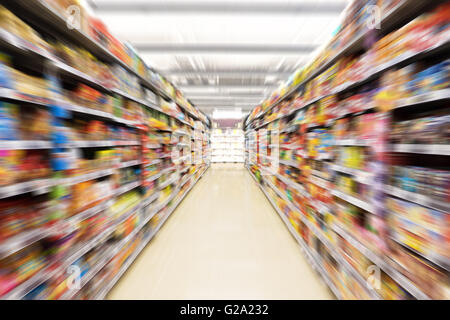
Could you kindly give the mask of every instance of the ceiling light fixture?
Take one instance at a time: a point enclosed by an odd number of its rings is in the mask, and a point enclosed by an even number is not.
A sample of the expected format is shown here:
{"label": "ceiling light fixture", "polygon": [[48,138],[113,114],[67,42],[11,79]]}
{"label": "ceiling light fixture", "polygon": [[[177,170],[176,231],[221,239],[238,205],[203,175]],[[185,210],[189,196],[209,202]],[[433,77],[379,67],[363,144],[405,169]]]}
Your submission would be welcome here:
{"label": "ceiling light fixture", "polygon": [[241,119],[243,116],[242,110],[241,108],[227,109],[229,110],[220,109],[216,109],[218,108],[214,109],[212,116],[215,119]]}

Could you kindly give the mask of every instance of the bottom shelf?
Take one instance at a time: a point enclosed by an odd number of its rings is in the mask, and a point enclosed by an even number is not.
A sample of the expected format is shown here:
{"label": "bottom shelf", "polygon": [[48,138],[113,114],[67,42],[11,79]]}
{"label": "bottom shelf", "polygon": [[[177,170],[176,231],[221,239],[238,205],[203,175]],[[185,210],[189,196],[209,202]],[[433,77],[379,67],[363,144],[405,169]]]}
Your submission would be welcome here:
{"label": "bottom shelf", "polygon": [[335,296],[336,298],[340,299],[342,298],[339,292],[330,279],[318,259],[317,255],[312,251],[308,247],[304,242],[284,215],[266,191],[258,182],[256,178],[252,173],[247,166],[247,169],[252,177],[271,204],[282,220],[291,234],[300,245],[301,249],[308,261],[311,265],[318,273]]}
{"label": "bottom shelf", "polygon": [[142,251],[156,234],[165,222],[181,202],[200,179],[202,177],[209,167],[208,165],[204,170],[191,186],[181,195],[169,209],[162,219],[146,239],[143,240],[141,245],[139,245],[136,249],[121,267],[118,273],[114,276],[112,280],[108,282],[105,286],[94,298],[96,300],[103,300],[112,289],[118,281],[129,268],[139,255]]}
{"label": "bottom shelf", "polygon": [[[307,239],[310,234],[320,242],[318,253],[323,247],[327,255],[317,254],[320,258],[324,256],[325,260],[319,259],[323,263],[321,267],[325,269],[335,285],[339,290],[343,299],[413,299],[428,300],[432,298],[405,272],[406,268],[392,257],[379,253],[360,240],[355,233],[346,231],[335,218],[325,222],[317,212],[324,212],[325,217],[332,210],[311,199],[307,199],[305,207],[312,205],[315,211],[313,219],[307,211],[300,209],[303,204],[288,198],[289,194],[280,190],[272,181],[273,177],[286,184],[290,184],[291,189],[295,188],[296,184],[281,176],[275,174],[270,177],[262,176],[264,183],[262,187],[271,198],[272,202],[276,204],[282,212],[286,210],[293,214],[293,219],[308,230],[305,233]],[[378,270],[381,277],[380,283],[382,287],[375,289],[368,281],[369,270],[367,264]],[[289,225],[294,224],[292,229],[297,233],[296,226],[292,219],[286,218]],[[333,269],[328,261],[335,263],[339,267]],[[299,229],[298,234],[304,234],[303,229]],[[352,250],[353,254],[349,254],[347,250]],[[337,280],[333,275],[338,274]],[[422,283],[423,288],[427,286]],[[309,242],[304,239],[304,243]]]}

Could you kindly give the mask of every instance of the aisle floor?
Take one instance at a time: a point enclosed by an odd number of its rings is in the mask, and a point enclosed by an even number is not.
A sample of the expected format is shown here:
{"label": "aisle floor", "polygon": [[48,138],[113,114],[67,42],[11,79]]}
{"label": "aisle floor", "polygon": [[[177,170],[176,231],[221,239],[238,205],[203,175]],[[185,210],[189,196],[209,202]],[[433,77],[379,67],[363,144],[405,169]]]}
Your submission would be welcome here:
{"label": "aisle floor", "polygon": [[242,164],[213,164],[187,196],[109,294],[108,299],[333,299],[333,296],[317,274],[311,268],[301,252],[299,246],[287,229],[284,224]]}

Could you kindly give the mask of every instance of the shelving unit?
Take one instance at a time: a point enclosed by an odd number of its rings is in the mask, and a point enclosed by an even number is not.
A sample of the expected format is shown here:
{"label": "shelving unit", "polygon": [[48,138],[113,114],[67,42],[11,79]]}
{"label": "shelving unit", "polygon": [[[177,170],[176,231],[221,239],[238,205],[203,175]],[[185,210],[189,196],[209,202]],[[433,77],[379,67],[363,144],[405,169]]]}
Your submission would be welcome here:
{"label": "shelving unit", "polygon": [[[253,110],[244,121],[245,131],[246,167],[299,244],[307,259],[338,299],[447,299],[449,262],[448,241],[445,236],[448,225],[448,193],[444,184],[450,180],[448,139],[443,137],[438,125],[432,127],[431,123],[447,123],[449,94],[448,81],[443,79],[440,85],[421,86],[426,79],[440,79],[448,65],[447,57],[450,49],[447,36],[439,32],[436,18],[443,9],[438,2],[405,1],[382,1],[383,11],[380,30],[375,34],[362,26],[357,33],[349,31],[356,25],[343,25],[331,42],[305,67],[290,78],[286,85]],[[375,287],[366,281],[370,265],[380,269],[379,287]],[[414,30],[422,27],[424,33],[431,32],[430,41],[417,44]],[[364,10],[365,3],[354,1],[345,12],[351,20],[353,9]],[[427,130],[428,138],[422,138],[419,123]],[[369,45],[364,43],[370,33],[372,41]],[[391,60],[386,51],[397,53]]]}
{"label": "shelving unit", "polygon": [[[8,119],[8,132],[0,132],[1,171],[8,174],[0,183],[0,214],[9,209],[12,229],[0,218],[0,267],[5,284],[0,291],[0,299],[70,299],[103,298],[128,268],[174,210],[209,167],[209,119],[187,101],[176,88],[144,63],[134,51],[120,44],[128,56],[120,56],[117,50],[113,52],[82,30],[68,28],[62,11],[43,0],[11,2],[0,8],[0,15],[7,16],[24,29],[22,35],[16,34],[4,24],[0,24],[0,51],[9,57],[0,62],[0,111],[3,119]],[[94,64],[108,75],[104,78],[95,78],[93,70],[57,55],[58,49],[43,39],[56,36],[68,42],[60,44],[88,65]],[[20,257],[28,257],[26,262],[34,267],[19,277],[14,265],[21,262]],[[25,123],[23,119],[14,118],[13,108],[26,108],[33,121]],[[70,285],[70,270],[80,270],[80,286],[74,289]],[[19,78],[32,79],[25,92]],[[30,60],[18,69],[15,60]],[[195,149],[199,153],[196,161],[190,161]],[[79,48],[88,51],[92,57],[79,53]],[[31,168],[18,168],[26,161]],[[21,223],[16,219],[24,219],[31,222]],[[196,143],[200,145],[200,150],[194,148]],[[35,87],[31,83],[45,85]]]}
{"label": "shelving unit", "polygon": [[[262,191],[281,218],[292,235],[297,241],[300,245],[301,249],[312,266],[320,275],[325,282],[333,293],[338,299],[341,299],[340,293],[331,281],[328,276],[325,270],[323,269],[319,259],[315,253],[311,250],[310,250],[293,226],[289,221],[286,216],[277,205],[266,189],[259,184],[257,179],[256,179],[251,171],[247,168],[249,170],[251,177],[255,180]],[[276,190],[274,187],[272,190]]]}
{"label": "shelving unit", "polygon": [[[289,81],[284,89],[285,93],[280,95],[279,98],[267,105],[264,111],[253,114],[246,121],[245,125],[247,125],[254,119],[261,118],[281,102],[291,98],[301,90],[303,86],[323,73],[341,59],[350,55],[363,49],[364,43],[364,39],[368,37],[371,32],[368,28],[361,28],[361,30],[346,43],[340,45],[331,51],[338,51],[329,58],[323,60],[320,66],[310,70],[302,80],[295,79],[294,81]],[[399,23],[403,23],[416,16],[425,9],[428,4],[426,0],[421,0],[417,1],[411,0],[402,0],[397,2],[394,6],[387,10],[383,10],[380,23],[380,34],[386,34],[399,27]],[[327,47],[331,47],[334,43],[331,40]],[[340,34],[337,34],[333,40],[339,39]],[[323,98],[322,96],[312,101],[312,103]],[[377,68],[387,70],[383,67],[377,66]],[[313,57],[311,65],[317,57]],[[322,54],[328,51],[323,50]],[[279,120],[274,118],[272,121]],[[300,71],[309,69],[306,68]]]}
{"label": "shelving unit", "polygon": [[211,137],[212,162],[220,162],[225,163],[229,162],[238,163],[244,163],[244,134],[242,130],[238,129],[229,129],[213,129]]}

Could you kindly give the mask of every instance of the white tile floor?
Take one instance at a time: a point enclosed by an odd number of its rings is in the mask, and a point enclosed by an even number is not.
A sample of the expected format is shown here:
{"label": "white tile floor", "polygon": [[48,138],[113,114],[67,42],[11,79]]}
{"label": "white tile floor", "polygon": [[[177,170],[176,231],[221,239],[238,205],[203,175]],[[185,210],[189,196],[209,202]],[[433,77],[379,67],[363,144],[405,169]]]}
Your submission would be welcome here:
{"label": "white tile floor", "polygon": [[302,254],[297,243],[290,234],[277,214],[242,164],[214,164],[191,191],[107,297],[111,299],[334,299],[332,295],[316,273],[315,274]]}

